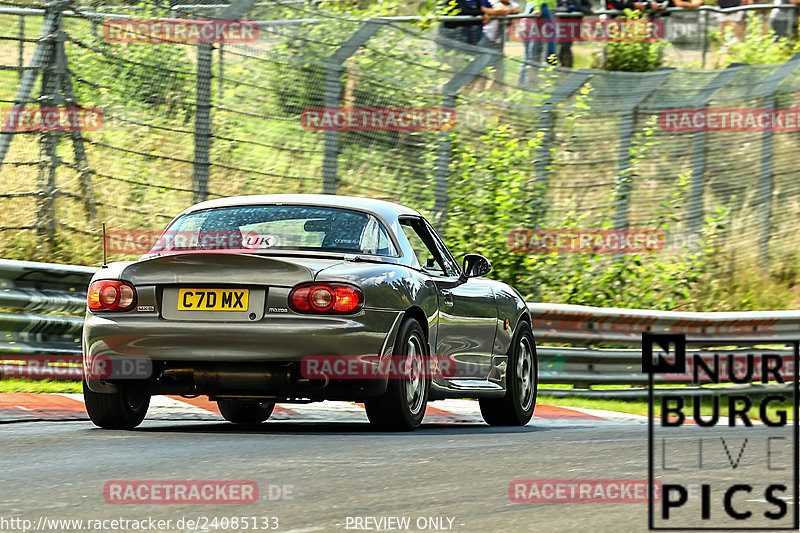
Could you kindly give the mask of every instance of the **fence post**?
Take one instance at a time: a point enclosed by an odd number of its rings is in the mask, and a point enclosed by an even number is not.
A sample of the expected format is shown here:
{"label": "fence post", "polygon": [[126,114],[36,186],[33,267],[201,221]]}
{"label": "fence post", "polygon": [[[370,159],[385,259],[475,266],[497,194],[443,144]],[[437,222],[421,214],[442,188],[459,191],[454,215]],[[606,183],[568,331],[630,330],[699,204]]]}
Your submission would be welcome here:
{"label": "fence post", "polygon": [[19,19],[19,28],[18,61],[18,77],[21,83],[24,73],[24,57],[25,23],[25,16],[20,14]]}
{"label": "fence post", "polygon": [[706,63],[706,56],[708,48],[708,23],[709,15],[708,11],[704,10],[700,12],[700,15],[702,22],[701,28],[702,34],[701,40],[702,44],[702,53],[701,68],[705,69]]}
{"label": "fence post", "polygon": [[[199,43],[198,48],[196,89],[196,106],[194,140],[193,175],[193,204],[206,200],[208,196],[208,184],[210,161],[211,119],[211,84],[213,76],[213,51],[214,47],[212,43]],[[256,0],[236,0],[225,8],[216,20],[231,20],[239,18],[251,9]]]}
{"label": "fence post", "polygon": [[[438,137],[436,175],[434,185],[434,212],[433,223],[437,230],[444,231],[449,200],[448,195],[448,183],[449,169],[452,158],[452,143],[451,139],[452,133],[449,131],[440,130]],[[442,107],[445,109],[455,109],[456,103],[456,94],[449,92],[442,95]]]}
{"label": "fence post", "polygon": [[[328,59],[326,66],[326,75],[324,104],[325,108],[336,108],[341,104],[342,86],[341,78],[344,71],[344,62],[350,57],[365,43],[379,31],[389,20],[373,19],[368,19],[365,24],[337,49]],[[337,188],[338,161],[339,151],[339,131],[327,130],[324,133],[324,149],[322,175],[323,181],[323,194],[336,194]]]}
{"label": "fence post", "polygon": [[[760,215],[759,232],[759,255],[761,264],[766,268],[769,264],[769,242],[771,235],[771,226],[773,183],[772,167],[773,145],[773,132],[768,130],[762,133],[761,156],[761,166],[758,185],[757,203]],[[763,96],[763,107],[772,110],[775,106],[775,92],[780,83],[795,72],[800,66],[800,53],[797,53],[788,61],[777,68],[764,84],[748,96],[755,98]]]}
{"label": "fence post", "polygon": [[[687,212],[689,233],[693,236],[698,235],[702,229],[704,214],[703,197],[705,184],[706,146],[706,132],[699,131],[692,134],[691,179],[690,192]],[[692,105],[693,108],[707,108],[708,103],[719,88],[727,84],[741,69],[739,64],[730,66],[718,75],[699,91],[697,96]]]}
{"label": "fence post", "polygon": [[[21,110],[28,102],[39,71],[42,73],[42,91],[38,101],[41,108],[52,107],[78,107],[72,86],[64,45],[66,34],[63,29],[63,11],[71,8],[70,2],[65,0],[47,5],[43,30],[38,42],[30,66],[22,68],[22,76],[14,107]],[[56,223],[55,216],[55,200],[59,193],[56,182],[57,167],[63,163],[56,153],[60,138],[66,132],[60,131],[42,131],[39,140],[39,153],[37,181],[37,235],[45,245],[43,256],[49,256],[55,244]],[[86,156],[81,131],[75,130],[66,133],[72,140],[75,159],[75,168],[79,174],[79,181],[84,201],[84,207],[88,217],[96,219],[96,212],[91,180],[91,173]],[[0,135],[0,166],[7,154],[14,134],[10,132]]]}
{"label": "fence post", "polygon": [[[666,79],[674,69],[665,69],[643,75],[642,81],[637,88],[631,90],[623,101],[625,106],[620,109],[621,114],[620,121],[620,145],[618,155],[618,181],[616,193],[616,211],[614,219],[614,229],[628,229],[628,210],[631,190],[630,175],[632,171],[631,151],[637,107],[657,89]],[[622,74],[608,73],[607,75],[623,76]]]}
{"label": "fence post", "polygon": [[[84,211],[89,219],[96,220],[97,215],[90,168],[83,141],[82,132],[78,130],[71,130],[68,134],[72,141],[76,170],[79,174],[79,183],[84,202]],[[59,38],[56,44],[56,57],[59,64],[63,65],[62,89],[65,103],[72,108],[78,107],[78,103],[74,91],[70,73],[66,67],[67,63],[67,58],[64,46],[66,35],[62,29],[58,31]]]}
{"label": "fence post", "polygon": [[[55,199],[58,193],[56,185],[56,171],[61,162],[57,155],[57,148],[61,131],[43,131],[39,139],[39,166],[37,178],[37,190],[38,188],[36,230],[37,236],[43,245],[43,257],[49,259],[55,246],[56,221],[55,216]],[[46,37],[47,57],[49,61],[42,67],[42,93],[39,99],[40,109],[64,106],[64,96],[59,92],[67,71],[65,58],[58,53],[59,46],[63,46],[64,34],[61,29],[63,21],[62,12],[68,2],[59,2],[47,7],[55,12],[53,23],[53,31]]]}
{"label": "fence post", "polygon": [[535,177],[537,186],[543,187],[547,185],[549,178],[551,159],[551,146],[553,135],[552,131],[553,121],[553,112],[559,104],[570,96],[592,77],[592,71],[581,69],[572,74],[560,85],[553,90],[551,96],[542,102],[541,115],[537,125],[537,130],[544,133],[534,164]]}
{"label": "fence post", "polygon": [[211,103],[211,86],[213,54],[213,43],[202,43],[198,45],[196,92],[196,109],[194,139],[195,139],[193,164],[193,195],[192,202],[196,203],[206,200],[208,196],[208,184],[210,160],[209,156],[211,129],[210,123]]}
{"label": "fence post", "polygon": [[[440,233],[444,232],[449,201],[448,194],[448,182],[449,170],[452,157],[452,131],[444,131],[440,130],[437,150],[438,154],[436,174],[434,186],[434,209],[433,224]],[[479,76],[482,71],[488,66],[493,55],[501,53],[489,48],[485,48],[465,67],[451,78],[442,88],[442,107],[455,109],[458,91],[465,85]],[[459,119],[456,115],[456,125]]]}
{"label": "fence post", "polygon": [[[53,48],[49,39],[58,31],[60,22],[60,12],[64,3],[56,4],[51,4],[46,11],[41,33],[30,63],[23,73],[19,88],[14,100],[13,108],[23,108],[29,101],[30,95],[39,72],[46,63],[52,60]],[[15,134],[11,132],[1,132],[0,137],[0,168],[8,152],[12,140]]]}
{"label": "fence post", "polygon": [[223,96],[224,86],[224,43],[219,43],[218,54],[218,94]]}

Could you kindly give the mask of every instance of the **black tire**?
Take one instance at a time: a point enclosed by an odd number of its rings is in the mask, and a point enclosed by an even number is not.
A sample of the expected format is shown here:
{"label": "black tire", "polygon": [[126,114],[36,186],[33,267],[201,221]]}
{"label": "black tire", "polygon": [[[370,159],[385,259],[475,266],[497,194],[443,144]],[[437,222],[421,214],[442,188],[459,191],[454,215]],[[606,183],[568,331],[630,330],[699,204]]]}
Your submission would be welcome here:
{"label": "black tire", "polygon": [[402,368],[400,362],[407,358],[417,359],[420,365],[411,365],[420,372],[411,377],[402,377],[390,375],[386,392],[380,397],[369,399],[365,402],[366,414],[371,424],[377,429],[384,431],[410,431],[419,427],[424,417],[430,386],[430,375],[425,370],[429,354],[423,329],[415,319],[406,319],[399,329],[392,357],[395,369]]}
{"label": "black tire", "polygon": [[223,417],[228,421],[237,424],[258,424],[267,420],[271,415],[275,406],[274,402],[266,402],[262,403],[255,401],[246,401],[225,399],[216,401]]}
{"label": "black tire", "polygon": [[[504,397],[500,399],[483,399],[479,400],[482,417],[490,426],[524,426],[531,420],[535,408],[538,383],[538,363],[533,335],[529,324],[525,321],[520,321],[509,349],[506,379],[506,392]],[[523,378],[527,373],[527,381]],[[527,350],[527,357],[523,350]]]}
{"label": "black tire", "polygon": [[84,380],[83,385],[83,391],[86,410],[92,422],[99,427],[106,429],[128,430],[137,427],[145,418],[150,402],[150,396],[145,394],[133,393],[123,388],[120,393],[97,393],[91,390]]}

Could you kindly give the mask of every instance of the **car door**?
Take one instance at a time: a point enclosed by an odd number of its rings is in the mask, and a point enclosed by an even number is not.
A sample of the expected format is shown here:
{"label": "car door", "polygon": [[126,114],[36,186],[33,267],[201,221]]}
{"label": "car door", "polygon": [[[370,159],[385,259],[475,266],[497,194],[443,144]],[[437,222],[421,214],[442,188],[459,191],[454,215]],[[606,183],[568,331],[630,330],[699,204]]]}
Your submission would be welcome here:
{"label": "car door", "polygon": [[439,301],[439,318],[436,339],[430,339],[436,355],[449,358],[457,362],[458,379],[486,379],[490,372],[493,347],[497,328],[497,311],[494,297],[490,284],[481,278],[468,278],[466,282],[459,281],[461,269],[435,231],[423,218],[408,218],[401,221],[401,225],[412,246],[423,271],[430,276],[437,288]]}

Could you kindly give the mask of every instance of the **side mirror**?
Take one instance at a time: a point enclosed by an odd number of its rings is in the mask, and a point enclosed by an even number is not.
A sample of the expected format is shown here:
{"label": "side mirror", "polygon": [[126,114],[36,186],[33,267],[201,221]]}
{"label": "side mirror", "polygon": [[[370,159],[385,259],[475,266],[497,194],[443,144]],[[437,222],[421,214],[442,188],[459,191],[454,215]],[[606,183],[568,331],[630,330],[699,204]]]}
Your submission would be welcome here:
{"label": "side mirror", "polygon": [[492,269],[490,261],[485,257],[479,254],[467,254],[463,260],[463,265],[461,277],[461,281],[464,282],[471,277],[479,277],[488,274]]}

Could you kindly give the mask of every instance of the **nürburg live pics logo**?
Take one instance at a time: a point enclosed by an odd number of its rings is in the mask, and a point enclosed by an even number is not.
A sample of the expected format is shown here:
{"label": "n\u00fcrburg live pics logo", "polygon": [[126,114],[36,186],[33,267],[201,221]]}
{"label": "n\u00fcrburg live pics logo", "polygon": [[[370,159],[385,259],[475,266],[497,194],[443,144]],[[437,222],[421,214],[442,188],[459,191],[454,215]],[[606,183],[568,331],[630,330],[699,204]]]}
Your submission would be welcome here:
{"label": "n\u00fcrburg live pics logo", "polygon": [[[737,332],[726,332],[723,338],[709,337],[704,330],[703,335],[688,342],[684,333],[642,333],[642,368],[649,381],[648,481],[651,496],[654,486],[661,486],[661,498],[648,500],[649,530],[698,531],[798,530],[798,383],[795,377],[798,364],[798,342],[745,340],[736,338]],[[669,389],[653,385],[670,383]]]}

